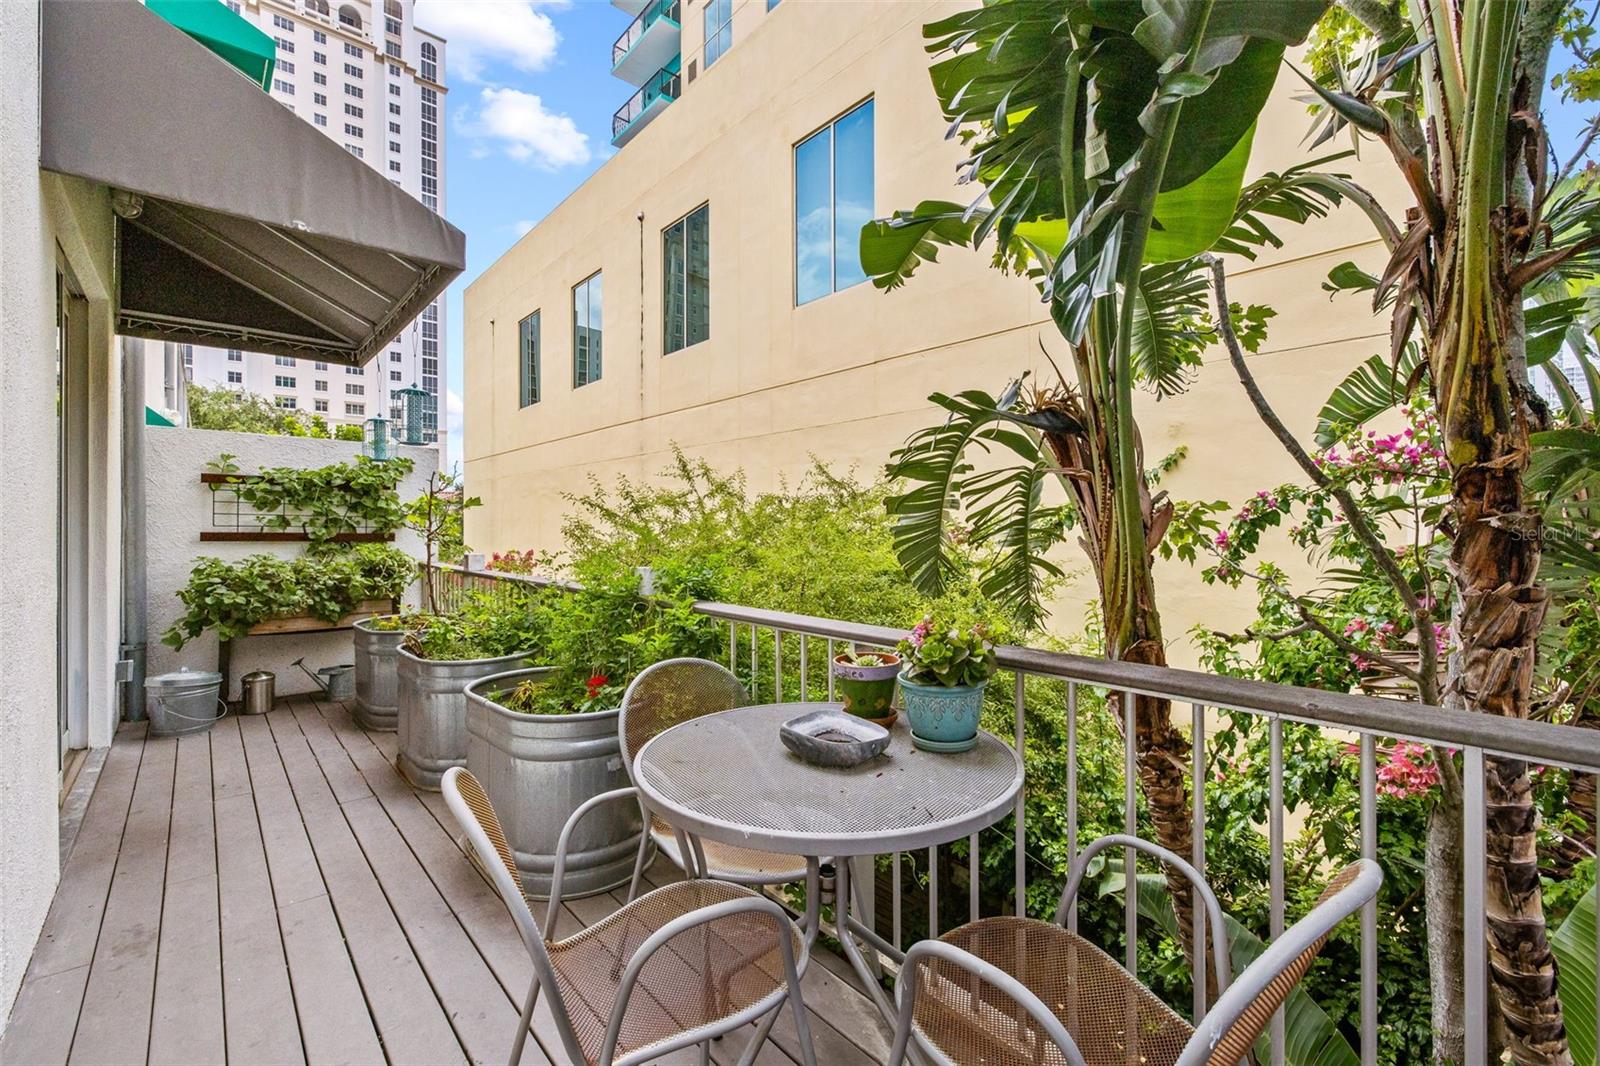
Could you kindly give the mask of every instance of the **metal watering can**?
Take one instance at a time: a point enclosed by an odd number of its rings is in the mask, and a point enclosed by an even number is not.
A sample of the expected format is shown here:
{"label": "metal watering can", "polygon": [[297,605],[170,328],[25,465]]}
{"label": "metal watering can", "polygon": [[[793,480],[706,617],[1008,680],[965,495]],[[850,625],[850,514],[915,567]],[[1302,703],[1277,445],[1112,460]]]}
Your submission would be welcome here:
{"label": "metal watering can", "polygon": [[293,661],[292,665],[300,669],[330,700],[343,701],[352,700],[355,696],[355,681],[354,664],[342,664],[320,668],[314,673],[303,666],[303,657]]}

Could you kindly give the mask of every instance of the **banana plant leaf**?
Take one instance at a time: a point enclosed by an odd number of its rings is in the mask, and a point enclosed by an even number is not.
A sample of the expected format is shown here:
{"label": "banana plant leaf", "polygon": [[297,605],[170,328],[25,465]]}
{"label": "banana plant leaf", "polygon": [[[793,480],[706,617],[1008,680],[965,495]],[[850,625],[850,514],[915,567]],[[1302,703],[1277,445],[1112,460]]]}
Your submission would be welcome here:
{"label": "banana plant leaf", "polygon": [[[1307,993],[1302,984],[1289,993],[1285,1005],[1285,1061],[1291,1066],[1359,1066],[1359,1056],[1324,1009]],[[1164,876],[1157,874],[1139,874],[1136,878],[1138,911],[1141,919],[1156,923],[1168,937],[1178,937],[1177,925]],[[1228,915],[1223,914],[1228,931],[1230,965],[1234,975],[1238,975],[1266,950],[1263,941]],[[1099,886],[1101,897],[1123,892],[1123,877],[1120,858],[1107,861]],[[1257,1061],[1266,1062],[1271,1058],[1267,1038],[1263,1037],[1256,1047]]]}
{"label": "banana plant leaf", "polygon": [[1596,892],[1592,888],[1579,902],[1551,937],[1551,946],[1559,967],[1561,1001],[1567,1035],[1575,1066],[1596,1066]]}

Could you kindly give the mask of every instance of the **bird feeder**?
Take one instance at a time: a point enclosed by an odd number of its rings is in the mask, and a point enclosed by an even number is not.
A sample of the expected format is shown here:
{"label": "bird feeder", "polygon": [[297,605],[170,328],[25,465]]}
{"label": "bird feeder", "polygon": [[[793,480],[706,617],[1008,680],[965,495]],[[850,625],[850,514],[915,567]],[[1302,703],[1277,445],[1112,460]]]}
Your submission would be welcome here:
{"label": "bird feeder", "polygon": [[385,462],[391,458],[391,436],[388,419],[381,416],[376,416],[366,420],[363,426],[362,454],[372,461]]}
{"label": "bird feeder", "polygon": [[426,403],[429,393],[425,390],[419,388],[413,383],[410,387],[395,390],[393,396],[397,404],[399,417],[398,438],[401,443],[409,445],[422,445],[425,441],[425,431],[424,426]]}

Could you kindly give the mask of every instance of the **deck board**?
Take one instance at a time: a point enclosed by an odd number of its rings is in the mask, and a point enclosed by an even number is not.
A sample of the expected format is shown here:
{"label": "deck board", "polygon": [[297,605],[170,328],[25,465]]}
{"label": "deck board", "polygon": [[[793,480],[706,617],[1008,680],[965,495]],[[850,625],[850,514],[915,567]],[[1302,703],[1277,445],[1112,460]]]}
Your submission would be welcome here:
{"label": "deck board", "polygon": [[146,743],[85,992],[85,1003],[94,1005],[81,1016],[69,1061],[94,1064],[118,1061],[135,1048],[140,1058],[147,1052],[164,893],[165,863],[172,808],[176,739],[151,737]]}
{"label": "deck board", "polygon": [[173,808],[166,860],[166,878],[149,1045],[149,1060],[151,1064],[217,1062],[226,1057],[222,987],[219,895],[209,739],[204,733],[178,739],[172,800]]}
{"label": "deck board", "polygon": [[[394,771],[396,735],[363,731],[339,703],[297,696],[261,717],[226,718],[206,733],[178,739],[146,737],[143,724],[122,726],[99,774],[86,776],[72,799],[82,816],[57,895],[0,1045],[0,1062],[58,1063],[388,1063],[503,1062],[533,967],[492,885],[463,856],[454,822],[440,794],[414,791]],[[819,955],[804,978],[819,1063],[852,1066],[881,1062],[887,1045],[865,995],[838,961]],[[545,995],[541,997],[524,1063],[565,1062]],[[625,890],[565,903],[560,934],[569,935],[620,906]],[[760,1066],[792,1066],[801,1059],[787,1009],[755,1061]],[[714,1043],[712,1060],[720,1066],[736,1062],[752,1026]],[[681,872],[660,860],[647,873],[647,889],[682,879]],[[699,1054],[688,1048],[657,1060],[669,1066],[693,1066]]]}

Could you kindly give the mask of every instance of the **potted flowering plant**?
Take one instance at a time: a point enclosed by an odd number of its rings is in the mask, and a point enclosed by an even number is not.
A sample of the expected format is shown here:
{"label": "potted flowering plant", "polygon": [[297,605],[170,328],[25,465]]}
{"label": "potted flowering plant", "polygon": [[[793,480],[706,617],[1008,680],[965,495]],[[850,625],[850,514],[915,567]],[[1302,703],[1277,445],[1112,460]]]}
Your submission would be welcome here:
{"label": "potted flowering plant", "polygon": [[887,727],[893,724],[897,716],[893,708],[896,680],[902,665],[901,657],[894,652],[852,650],[836,655],[831,666],[835,681],[835,689],[847,712]]}
{"label": "potted flowering plant", "polygon": [[989,628],[979,624],[964,627],[927,615],[897,647],[904,664],[898,677],[914,745],[927,751],[963,752],[975,746],[985,686],[998,668],[994,635]]}

